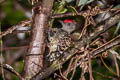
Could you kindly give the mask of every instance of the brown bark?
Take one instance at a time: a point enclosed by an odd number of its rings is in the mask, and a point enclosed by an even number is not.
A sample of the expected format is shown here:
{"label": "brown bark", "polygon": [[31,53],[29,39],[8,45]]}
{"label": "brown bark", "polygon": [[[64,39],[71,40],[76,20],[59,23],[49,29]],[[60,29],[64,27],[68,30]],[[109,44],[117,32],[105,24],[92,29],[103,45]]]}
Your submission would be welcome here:
{"label": "brown bark", "polygon": [[47,30],[48,25],[48,21],[49,17],[51,14],[51,12],[54,0],[40,0],[38,3],[36,8],[35,9],[35,16],[33,18],[33,26],[32,35],[32,39],[29,50],[28,49],[28,53],[25,58],[24,71],[24,78],[27,80],[29,80],[34,76],[42,69],[43,65],[43,56],[45,49],[45,35],[46,37],[45,32],[46,28]]}

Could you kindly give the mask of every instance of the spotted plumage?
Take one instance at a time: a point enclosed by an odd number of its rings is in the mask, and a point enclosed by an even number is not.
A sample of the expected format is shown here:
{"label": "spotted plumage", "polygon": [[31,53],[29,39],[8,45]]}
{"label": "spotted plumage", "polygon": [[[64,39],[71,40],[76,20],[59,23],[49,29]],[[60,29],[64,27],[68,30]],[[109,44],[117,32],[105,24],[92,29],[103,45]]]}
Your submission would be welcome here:
{"label": "spotted plumage", "polygon": [[58,28],[53,28],[55,29],[50,29],[48,33],[48,42],[49,54],[47,55],[48,61],[52,62],[56,60],[58,58],[63,56],[65,51],[71,46],[71,39],[70,34],[69,34],[63,30]]}

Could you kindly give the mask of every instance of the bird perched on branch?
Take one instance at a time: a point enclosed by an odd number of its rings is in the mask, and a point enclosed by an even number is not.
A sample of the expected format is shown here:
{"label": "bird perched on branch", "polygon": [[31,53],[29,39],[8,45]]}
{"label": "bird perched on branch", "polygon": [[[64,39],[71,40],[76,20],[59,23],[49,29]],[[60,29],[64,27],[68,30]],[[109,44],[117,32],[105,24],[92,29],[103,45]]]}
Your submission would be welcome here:
{"label": "bird perched on branch", "polygon": [[62,28],[49,28],[48,35],[48,42],[49,54],[47,56],[48,61],[51,62],[52,62],[59,58],[59,59],[65,55],[65,53],[68,49],[69,48],[70,48],[72,44],[71,33],[75,31],[77,29],[76,26],[76,22],[72,20],[67,19],[67,20],[62,21],[58,21],[62,24]]}

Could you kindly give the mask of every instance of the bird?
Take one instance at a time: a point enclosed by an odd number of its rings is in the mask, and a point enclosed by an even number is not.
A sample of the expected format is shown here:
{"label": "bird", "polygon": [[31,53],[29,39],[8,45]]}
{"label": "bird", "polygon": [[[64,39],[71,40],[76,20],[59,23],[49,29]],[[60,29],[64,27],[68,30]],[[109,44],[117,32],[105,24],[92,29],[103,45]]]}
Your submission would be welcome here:
{"label": "bird", "polygon": [[48,40],[47,43],[48,41],[47,45],[49,49],[49,52],[47,56],[46,56],[48,61],[50,62],[54,62],[55,60],[59,58],[59,59],[63,56],[65,55],[65,51],[71,47],[72,43],[71,33],[75,31],[77,29],[76,26],[76,22],[75,22],[72,20],[67,19],[63,21],[58,21],[62,24],[62,28],[49,28],[48,32],[47,33],[47,37],[48,35],[47,40]]}

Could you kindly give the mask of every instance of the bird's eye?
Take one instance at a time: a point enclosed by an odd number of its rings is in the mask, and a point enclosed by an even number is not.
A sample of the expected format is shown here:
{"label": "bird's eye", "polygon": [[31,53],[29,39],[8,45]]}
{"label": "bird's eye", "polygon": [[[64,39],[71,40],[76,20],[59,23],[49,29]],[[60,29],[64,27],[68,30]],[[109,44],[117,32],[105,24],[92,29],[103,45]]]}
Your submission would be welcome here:
{"label": "bird's eye", "polygon": [[66,24],[69,26],[72,24],[70,23]]}

